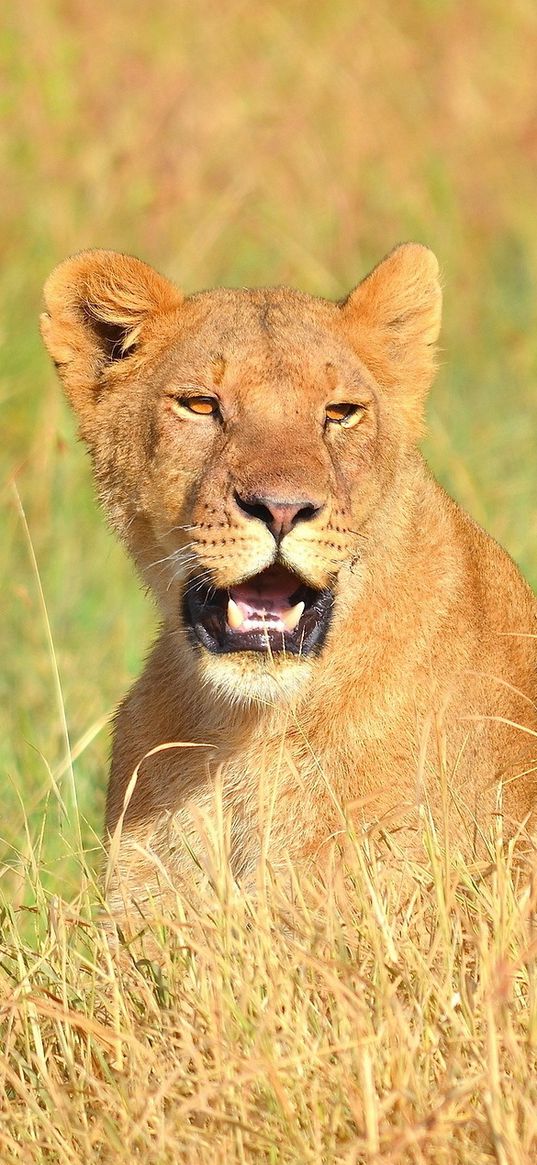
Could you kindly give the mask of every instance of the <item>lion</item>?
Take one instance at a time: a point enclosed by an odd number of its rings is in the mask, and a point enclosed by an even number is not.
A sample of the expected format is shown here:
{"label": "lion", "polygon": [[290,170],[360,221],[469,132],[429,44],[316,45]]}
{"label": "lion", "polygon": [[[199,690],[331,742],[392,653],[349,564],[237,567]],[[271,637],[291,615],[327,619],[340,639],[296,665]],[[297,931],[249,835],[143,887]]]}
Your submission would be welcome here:
{"label": "lion", "polygon": [[438,261],[426,246],[409,243],[396,247],[343,301],[334,302],[285,288],[219,289],[188,295],[137,258],[99,249],[80,253],[60,264],[45,283],[42,333],[89,450],[103,508],[158,602],[162,625],[144,670],[116,714],[105,833],[113,862],[107,885],[111,911],[145,910],[148,904],[214,875],[208,837],[219,813],[226,821],[227,858],[236,886],[254,887],[261,859],[274,871],[326,869],[349,820],[357,831],[396,832],[404,854],[419,845],[423,809],[447,823],[452,846],[474,855],[500,813],[505,836],[532,845],[537,766],[537,637],[535,599],[512,559],[440,488],[419,451],[425,400],[433,379],[441,313]]}

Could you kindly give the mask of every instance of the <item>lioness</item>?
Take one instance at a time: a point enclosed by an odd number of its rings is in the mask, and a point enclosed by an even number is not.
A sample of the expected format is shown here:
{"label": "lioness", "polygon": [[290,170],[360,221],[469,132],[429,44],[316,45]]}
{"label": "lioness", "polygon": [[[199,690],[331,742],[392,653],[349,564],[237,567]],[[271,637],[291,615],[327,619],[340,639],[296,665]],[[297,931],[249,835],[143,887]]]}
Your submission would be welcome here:
{"label": "lioness", "polygon": [[42,333],[88,444],[104,509],[158,600],[163,626],[143,673],[116,715],[106,828],[116,850],[109,902],[118,911],[188,884],[208,867],[203,828],[216,812],[216,787],[228,819],[230,865],[239,884],[254,884],[261,851],[277,871],[290,859],[299,869],[322,868],[350,816],[356,826],[391,825],[409,848],[417,835],[419,804],[449,821],[453,843],[471,853],[501,807],[507,834],[529,835],[536,788],[537,676],[536,603],[510,557],[459,508],[433,479],[417,449],[427,392],[433,378],[442,304],[437,260],[426,246],[405,243],[391,252],[343,302],[336,303],[284,288],[210,291],[188,296],[136,258],[96,249],[62,262],[46,282]]}

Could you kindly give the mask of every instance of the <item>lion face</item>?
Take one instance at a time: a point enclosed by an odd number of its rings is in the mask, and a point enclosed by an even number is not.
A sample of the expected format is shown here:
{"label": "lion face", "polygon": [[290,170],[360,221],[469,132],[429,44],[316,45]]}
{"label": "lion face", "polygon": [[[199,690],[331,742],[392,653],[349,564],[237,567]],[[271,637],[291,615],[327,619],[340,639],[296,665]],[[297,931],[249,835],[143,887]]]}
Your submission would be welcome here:
{"label": "lion face", "polygon": [[80,420],[81,433],[89,445],[104,506],[158,599],[167,625],[196,657],[205,677],[235,698],[274,698],[299,686],[334,636],[341,635],[368,568],[369,547],[390,524],[390,506],[419,429],[422,404],[433,370],[432,348],[439,324],[439,293],[434,256],[425,248],[409,245],[397,249],[340,305],[284,289],[207,292],[184,298],[176,288],[137,260],[107,252],[88,252],[61,265],[47,282],[43,335]]}

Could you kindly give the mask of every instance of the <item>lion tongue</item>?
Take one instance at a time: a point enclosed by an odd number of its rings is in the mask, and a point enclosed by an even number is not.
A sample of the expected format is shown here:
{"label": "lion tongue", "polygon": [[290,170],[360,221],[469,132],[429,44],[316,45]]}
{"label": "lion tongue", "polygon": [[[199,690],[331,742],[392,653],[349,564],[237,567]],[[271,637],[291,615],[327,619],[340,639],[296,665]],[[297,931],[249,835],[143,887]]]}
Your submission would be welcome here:
{"label": "lion tongue", "polygon": [[278,572],[267,572],[257,585],[253,579],[231,588],[227,611],[227,621],[232,630],[244,633],[265,628],[282,632],[293,631],[299,623],[305,604],[300,602],[292,606],[289,600],[289,579],[284,577]]}

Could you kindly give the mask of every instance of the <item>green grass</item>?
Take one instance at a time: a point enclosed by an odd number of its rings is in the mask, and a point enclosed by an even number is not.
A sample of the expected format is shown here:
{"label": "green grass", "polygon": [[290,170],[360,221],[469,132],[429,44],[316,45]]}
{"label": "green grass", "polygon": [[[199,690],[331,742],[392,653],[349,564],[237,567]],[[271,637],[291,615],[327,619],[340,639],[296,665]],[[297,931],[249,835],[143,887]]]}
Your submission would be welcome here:
{"label": "green grass", "polygon": [[[214,284],[284,283],[339,297],[395,242],[414,237],[434,247],[444,272],[446,303],[442,368],[430,402],[426,453],[442,483],[511,553],[536,585],[537,139],[534,102],[537,16],[529,0],[502,6],[498,0],[408,0],[370,4],[231,0],[202,6],[164,0],[152,9],[123,1],[107,6],[37,0],[4,13],[0,29],[2,206],[0,282],[0,406],[2,410],[0,679],[2,800],[0,888],[10,913],[3,926],[0,995],[6,1027],[0,1063],[0,1103],[5,1106],[0,1159],[19,1161],[362,1161],[531,1162],[536,1151],[530,1082],[536,1036],[534,958],[515,902],[453,870],[450,885],[458,904],[447,924],[434,911],[427,954],[386,888],[386,915],[401,950],[397,973],[386,968],[370,912],[358,893],[350,895],[344,929],[336,907],[324,941],[302,920],[300,949],[283,944],[269,924],[254,933],[216,913],[192,922],[195,940],[166,952],[167,996],[139,975],[125,983],[106,967],[98,932],[76,922],[83,908],[86,865],[98,867],[108,745],[104,721],[138,671],[155,623],[152,608],[96,511],[87,462],[36,333],[42,283],[55,262],[84,245],[110,246],[140,254],[190,290]],[[461,990],[471,960],[472,1004]],[[81,1016],[106,1028],[84,1030]],[[43,998],[62,1013],[43,1011]]]}

